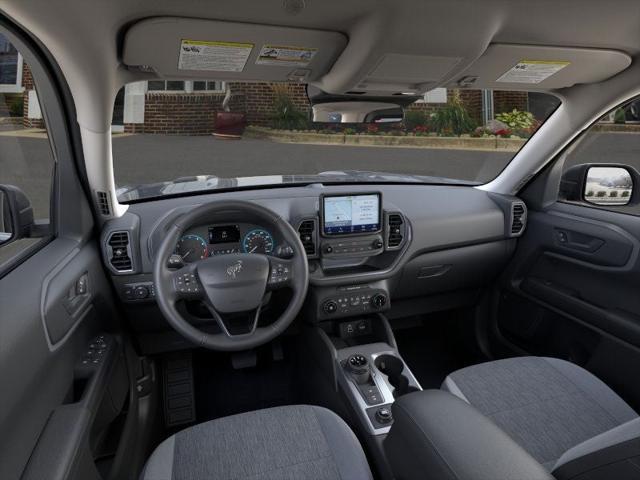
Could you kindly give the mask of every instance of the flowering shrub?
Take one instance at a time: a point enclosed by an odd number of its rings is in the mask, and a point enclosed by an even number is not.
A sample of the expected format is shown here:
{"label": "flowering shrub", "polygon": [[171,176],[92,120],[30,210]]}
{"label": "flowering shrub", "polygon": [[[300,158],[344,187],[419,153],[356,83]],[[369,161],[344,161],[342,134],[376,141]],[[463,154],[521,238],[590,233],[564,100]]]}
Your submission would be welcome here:
{"label": "flowering shrub", "polygon": [[429,132],[429,127],[425,125],[418,125],[413,129],[413,133],[417,136],[423,136],[428,134]]}
{"label": "flowering shrub", "polygon": [[512,134],[511,130],[507,129],[502,129],[495,132],[495,135],[498,136],[505,138],[507,138],[511,136]]}
{"label": "flowering shrub", "polygon": [[528,129],[533,126],[535,122],[535,118],[531,112],[520,111],[514,108],[511,112],[498,113],[495,119],[503,123],[513,130],[523,130]]}
{"label": "flowering shrub", "polygon": [[375,124],[368,124],[366,127],[366,133],[376,135],[374,134],[378,134],[380,130],[379,126]]}
{"label": "flowering shrub", "polygon": [[407,110],[404,115],[403,122],[407,131],[414,131],[416,127],[425,127],[428,125],[430,117],[427,113],[421,110]]}
{"label": "flowering shrub", "polygon": [[437,111],[432,118],[432,123],[436,132],[441,135],[446,136],[457,136],[474,131],[476,126],[473,120],[468,113],[457,91],[448,102],[448,103]]}

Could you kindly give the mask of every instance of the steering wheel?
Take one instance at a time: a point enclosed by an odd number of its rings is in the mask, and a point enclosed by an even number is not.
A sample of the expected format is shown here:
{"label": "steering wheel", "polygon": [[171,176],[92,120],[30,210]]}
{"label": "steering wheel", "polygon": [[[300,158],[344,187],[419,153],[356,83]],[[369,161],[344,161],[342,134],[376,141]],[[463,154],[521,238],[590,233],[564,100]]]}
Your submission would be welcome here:
{"label": "steering wheel", "polygon": [[[200,206],[181,216],[169,226],[156,254],[154,262],[154,278],[157,303],[167,320],[175,330],[199,346],[215,350],[230,351],[250,349],[265,343],[280,335],[292,322],[303,305],[308,285],[308,264],[303,246],[296,232],[289,223],[274,212],[260,205],[246,201],[217,201]],[[188,228],[207,223],[228,222],[230,218],[255,223],[276,232],[291,249],[287,259],[261,254],[238,253],[210,257],[191,263],[177,270],[169,268],[168,260],[173,253],[177,242]],[[183,300],[199,300],[203,302],[219,326],[221,333],[208,333],[201,331],[185,319],[176,306]],[[286,287],[290,288],[293,294],[287,307],[278,319],[268,326],[259,327],[258,322],[265,295],[269,292]],[[233,335],[230,321],[239,314],[249,315],[251,327],[245,332]]]}

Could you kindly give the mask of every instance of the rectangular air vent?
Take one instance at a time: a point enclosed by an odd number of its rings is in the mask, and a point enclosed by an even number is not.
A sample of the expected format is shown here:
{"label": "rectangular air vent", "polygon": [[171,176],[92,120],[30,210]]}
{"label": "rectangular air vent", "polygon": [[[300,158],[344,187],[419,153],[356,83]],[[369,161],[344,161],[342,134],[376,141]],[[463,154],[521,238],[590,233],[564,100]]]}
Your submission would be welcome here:
{"label": "rectangular air vent", "polygon": [[115,270],[119,272],[125,272],[132,271],[132,262],[129,245],[130,246],[129,233],[125,231],[120,231],[111,233],[107,242],[109,249],[109,259],[110,263]]}
{"label": "rectangular air vent", "polygon": [[513,203],[511,209],[511,236],[518,236],[522,234],[525,228],[526,224],[526,207],[524,203],[519,202],[517,203]]}
{"label": "rectangular air vent", "polygon": [[103,191],[96,191],[97,199],[97,205],[99,210],[102,215],[109,216],[111,211],[108,193]]}
{"label": "rectangular air vent", "polygon": [[316,254],[316,220],[311,219],[309,220],[305,220],[301,222],[298,228],[299,236],[308,257],[315,256]]}
{"label": "rectangular air vent", "polygon": [[404,220],[401,214],[396,213],[392,213],[387,216],[388,229],[387,244],[388,248],[392,249],[400,247],[403,242],[405,229],[404,226]]}

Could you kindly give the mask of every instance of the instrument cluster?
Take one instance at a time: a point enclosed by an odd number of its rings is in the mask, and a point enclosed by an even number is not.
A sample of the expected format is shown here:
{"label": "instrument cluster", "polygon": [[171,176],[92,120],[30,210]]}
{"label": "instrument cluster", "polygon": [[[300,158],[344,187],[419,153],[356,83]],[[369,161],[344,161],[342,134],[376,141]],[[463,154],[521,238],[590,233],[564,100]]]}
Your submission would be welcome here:
{"label": "instrument cluster", "polygon": [[257,225],[245,224],[230,224],[228,225],[216,225],[197,227],[191,229],[184,234],[177,243],[174,254],[178,256],[183,263],[189,263],[212,256],[236,253],[247,253],[272,254],[277,246],[274,237],[270,231]]}

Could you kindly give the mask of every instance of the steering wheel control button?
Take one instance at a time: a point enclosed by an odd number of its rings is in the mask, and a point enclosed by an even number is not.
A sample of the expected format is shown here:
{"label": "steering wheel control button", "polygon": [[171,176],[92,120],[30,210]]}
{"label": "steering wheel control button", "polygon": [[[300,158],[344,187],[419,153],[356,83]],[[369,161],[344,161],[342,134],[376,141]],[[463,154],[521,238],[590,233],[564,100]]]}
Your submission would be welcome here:
{"label": "steering wheel control button", "polygon": [[274,262],[271,267],[271,270],[269,278],[269,284],[272,286],[280,286],[288,282],[290,278],[290,270],[288,266],[282,263],[278,262]]}
{"label": "steering wheel control button", "polygon": [[186,295],[191,294],[199,294],[200,290],[196,277],[194,273],[184,273],[177,276],[175,280],[176,290],[181,293]]}

